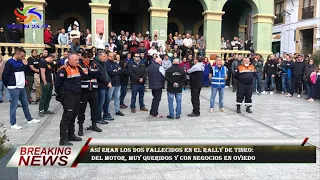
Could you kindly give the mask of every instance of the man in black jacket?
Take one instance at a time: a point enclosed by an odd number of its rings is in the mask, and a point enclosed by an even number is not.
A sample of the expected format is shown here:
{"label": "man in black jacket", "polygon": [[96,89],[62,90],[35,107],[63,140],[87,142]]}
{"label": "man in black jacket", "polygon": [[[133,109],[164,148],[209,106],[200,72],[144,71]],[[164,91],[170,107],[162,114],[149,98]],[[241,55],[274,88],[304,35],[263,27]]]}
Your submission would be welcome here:
{"label": "man in black jacket", "polygon": [[196,117],[200,116],[200,95],[202,84],[202,79],[204,68],[204,64],[202,63],[200,58],[198,57],[199,58],[194,58],[194,64],[187,72],[190,76],[190,82],[191,96],[191,100],[193,107],[193,112],[187,116],[191,117]]}
{"label": "man in black jacket", "polygon": [[[121,88],[120,83],[120,75],[122,72],[122,70],[118,63],[114,61],[114,57],[113,52],[109,52],[108,55],[108,61],[106,62],[106,66],[107,72],[110,78],[112,86],[108,91],[108,98],[111,99],[113,98],[114,100],[114,104],[116,115],[120,116],[124,116],[124,115],[120,110],[120,92]],[[108,105],[108,112],[104,112],[104,114],[107,114],[107,116],[111,117],[110,110],[110,102]]]}
{"label": "man in black jacket", "polygon": [[108,91],[108,89],[112,87],[109,76],[106,69],[105,63],[107,60],[107,56],[106,52],[102,51],[100,51],[98,57],[97,57],[95,62],[97,65],[97,67],[101,73],[101,77],[100,75],[97,79],[98,83],[98,114],[97,118],[98,118],[97,122],[101,124],[107,124],[109,123],[104,120],[115,120],[111,117],[108,117],[102,118],[102,109],[104,112],[108,112],[108,106],[104,105],[107,104],[109,104]]}
{"label": "man in black jacket", "polygon": [[78,116],[78,120],[79,128],[78,134],[79,136],[83,136],[83,124],[85,119],[85,115],[87,104],[89,101],[90,107],[92,125],[89,129],[93,130],[91,131],[101,132],[103,131],[99,128],[98,128],[96,124],[98,119],[98,96],[97,91],[98,87],[97,78],[101,77],[101,72],[99,71],[95,62],[89,59],[91,58],[89,54],[85,52],[83,52],[81,56],[82,56],[82,61],[81,59],[79,63],[83,71],[91,72],[89,73],[91,74],[87,76],[90,77],[90,80],[81,80],[81,84],[80,103],[80,108]]}
{"label": "man in black jacket", "polygon": [[157,118],[161,118],[164,116],[160,116],[158,113],[159,104],[161,100],[162,92],[163,87],[164,89],[165,77],[165,71],[163,67],[161,66],[162,64],[162,60],[161,58],[157,58],[155,61],[155,63],[151,64],[148,69],[149,81],[149,87],[152,91],[153,98],[150,112],[150,116]]}
{"label": "man in black jacket", "polygon": [[299,55],[297,61],[293,64],[292,71],[292,89],[291,87],[290,92],[287,96],[291,98],[296,90],[298,94],[297,97],[300,98],[301,98],[302,87],[304,71],[305,71],[306,63],[305,64],[303,56]]}
{"label": "man in black jacket", "polygon": [[145,108],[144,99],[145,88],[145,84],[147,76],[147,70],[145,65],[140,63],[140,57],[139,53],[135,53],[134,58],[134,62],[128,64],[128,70],[130,77],[132,90],[131,105],[130,104],[131,111],[132,113],[136,113],[136,97],[139,92],[139,98],[140,110],[146,112],[149,110]]}
{"label": "man in black jacket", "polygon": [[[262,94],[267,94],[269,90],[270,91],[270,95],[273,95],[273,92],[275,88],[275,79],[277,72],[277,62],[274,56],[275,55],[270,55],[270,56],[267,61],[264,67],[264,74],[266,79],[265,80],[265,91],[262,92]],[[269,86],[269,82],[270,84],[270,89]]]}
{"label": "man in black jacket", "polygon": [[174,119],[174,110],[173,103],[174,97],[176,100],[176,119],[180,119],[181,112],[182,94],[182,88],[185,83],[186,79],[186,74],[184,70],[185,69],[180,68],[179,65],[179,61],[178,59],[174,59],[172,63],[173,64],[166,72],[165,77],[168,83],[167,87],[167,91],[169,110],[169,114],[166,118],[173,119]]}

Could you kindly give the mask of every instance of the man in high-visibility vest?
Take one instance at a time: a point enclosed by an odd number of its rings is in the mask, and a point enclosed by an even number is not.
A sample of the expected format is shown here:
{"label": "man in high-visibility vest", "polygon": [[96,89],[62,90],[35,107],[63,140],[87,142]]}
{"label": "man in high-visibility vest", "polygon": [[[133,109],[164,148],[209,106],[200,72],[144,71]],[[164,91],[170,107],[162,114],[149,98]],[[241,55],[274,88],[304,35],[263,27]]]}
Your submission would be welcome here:
{"label": "man in high-visibility vest", "polygon": [[222,60],[220,57],[217,57],[216,61],[216,65],[212,67],[210,71],[209,78],[211,81],[212,86],[212,90],[210,102],[210,112],[212,113],[214,112],[214,108],[215,98],[218,91],[219,94],[219,107],[221,112],[224,112],[223,103],[224,94],[225,84],[227,77],[227,68],[223,65]]}
{"label": "man in high-visibility vest", "polygon": [[250,62],[249,58],[245,57],[247,58],[244,58],[242,64],[238,66],[237,70],[235,70],[235,77],[238,81],[237,98],[237,113],[241,113],[241,106],[244,100],[245,103],[247,113],[252,113],[251,109],[252,105],[253,81],[254,77],[255,68]]}

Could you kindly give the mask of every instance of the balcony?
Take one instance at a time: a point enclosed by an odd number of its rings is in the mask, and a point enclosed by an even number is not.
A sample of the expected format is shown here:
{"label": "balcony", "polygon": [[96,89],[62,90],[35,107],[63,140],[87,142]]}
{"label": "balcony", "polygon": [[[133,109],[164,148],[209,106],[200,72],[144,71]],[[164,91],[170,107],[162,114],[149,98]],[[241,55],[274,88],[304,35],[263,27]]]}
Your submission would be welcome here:
{"label": "balcony", "polygon": [[302,19],[309,19],[314,17],[314,6],[309,6],[311,7],[306,7],[302,9]]}
{"label": "balcony", "polygon": [[274,19],[274,23],[275,25],[284,23],[284,16],[281,14],[276,14],[275,16],[277,17]]}

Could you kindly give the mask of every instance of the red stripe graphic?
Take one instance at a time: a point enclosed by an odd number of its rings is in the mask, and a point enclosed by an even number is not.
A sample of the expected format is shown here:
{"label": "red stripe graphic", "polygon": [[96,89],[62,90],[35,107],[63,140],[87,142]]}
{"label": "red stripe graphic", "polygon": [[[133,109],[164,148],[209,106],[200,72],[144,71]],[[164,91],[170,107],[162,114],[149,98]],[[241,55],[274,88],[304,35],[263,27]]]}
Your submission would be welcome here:
{"label": "red stripe graphic", "polygon": [[71,167],[73,168],[77,167],[78,164],[80,159],[84,156],[86,152],[89,148],[89,146],[84,146],[77,157],[73,163]]}
{"label": "red stripe graphic", "polygon": [[90,142],[92,139],[93,138],[88,138],[88,139],[84,146],[88,146]]}
{"label": "red stripe graphic", "polygon": [[309,138],[306,137],[302,143],[301,146],[304,146],[307,142]]}

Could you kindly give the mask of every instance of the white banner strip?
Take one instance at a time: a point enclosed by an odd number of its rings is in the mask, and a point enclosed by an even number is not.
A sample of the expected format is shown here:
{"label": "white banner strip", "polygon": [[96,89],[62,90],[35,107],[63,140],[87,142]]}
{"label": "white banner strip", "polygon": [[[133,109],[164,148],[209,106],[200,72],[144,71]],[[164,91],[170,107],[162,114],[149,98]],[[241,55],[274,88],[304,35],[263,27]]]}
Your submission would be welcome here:
{"label": "white banner strip", "polygon": [[245,145],[252,146],[274,146],[278,145],[289,146],[297,146],[297,145],[301,146],[305,140],[305,138],[297,138],[275,139],[269,139],[271,138],[265,139],[162,139],[138,139],[134,138],[130,139],[115,138],[101,139],[92,138],[88,145],[91,146],[104,146],[102,145],[109,146],[148,146],[146,145],[155,146],[188,146],[192,145],[197,146],[205,145],[234,146],[240,145],[245,146]]}

